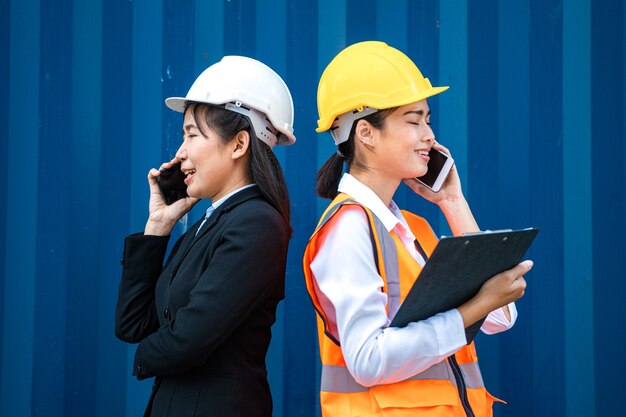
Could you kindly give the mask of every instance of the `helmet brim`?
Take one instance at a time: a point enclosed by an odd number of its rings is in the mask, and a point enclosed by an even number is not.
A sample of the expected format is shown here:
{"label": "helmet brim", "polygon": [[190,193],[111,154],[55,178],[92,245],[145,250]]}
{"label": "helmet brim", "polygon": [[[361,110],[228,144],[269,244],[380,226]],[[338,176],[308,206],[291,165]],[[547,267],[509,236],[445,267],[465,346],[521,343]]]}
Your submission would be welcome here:
{"label": "helmet brim", "polygon": [[[441,87],[434,87],[422,92],[418,95],[410,97],[405,100],[396,103],[390,106],[382,107],[376,103],[360,103],[359,107],[366,107],[375,108],[382,111],[385,108],[391,108],[398,107],[421,101],[439,94],[444,91],[448,90],[450,86],[443,86]],[[358,107],[352,107],[339,110],[333,113],[331,117],[328,117],[324,120],[318,120],[318,127],[315,131],[319,133],[329,130],[337,116],[354,110]]]}
{"label": "helmet brim", "polygon": [[183,113],[186,107],[188,101],[186,98],[180,97],[170,97],[165,100],[165,103],[168,108],[177,112]]}
{"label": "helmet brim", "polygon": [[[280,133],[278,136],[278,145],[290,145],[296,142],[296,138],[293,133],[292,129],[283,122],[280,123],[267,116],[272,124]],[[165,100],[166,106],[172,110],[180,113],[184,112],[187,105],[190,101],[188,98],[182,97],[170,97]],[[213,105],[218,105],[220,104],[212,103],[207,101],[202,103]]]}

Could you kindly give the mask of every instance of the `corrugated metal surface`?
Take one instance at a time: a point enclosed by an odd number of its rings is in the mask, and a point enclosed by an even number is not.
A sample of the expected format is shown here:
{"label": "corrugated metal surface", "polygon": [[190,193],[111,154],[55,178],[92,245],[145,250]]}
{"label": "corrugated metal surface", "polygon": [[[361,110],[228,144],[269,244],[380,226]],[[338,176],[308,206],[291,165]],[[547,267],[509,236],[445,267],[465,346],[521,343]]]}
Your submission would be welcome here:
{"label": "corrugated metal surface", "polygon": [[[276,151],[290,183],[295,234],[290,249],[286,300],[282,303],[268,362],[277,416],[314,416],[319,414],[317,349],[312,309],[303,284],[300,262],[303,249],[324,204],[313,193],[315,172],[335,148],[327,135],[317,136],[315,96],[318,77],[331,58],[346,45],[363,40],[380,39],[407,52],[434,84],[452,85],[450,91],[430,101],[437,137],[453,150],[471,206],[482,228],[541,227],[541,232],[529,255],[536,261],[526,296],[519,302],[520,318],[514,330],[497,337],[478,337],[483,373],[491,392],[510,403],[496,408],[497,416],[620,416],[619,401],[626,392],[626,365],[619,354],[626,343],[626,328],[620,308],[626,289],[622,264],[626,256],[625,188],[624,27],[626,9],[621,1],[561,0],[476,1],[288,0],[244,1],[105,0],[76,1],[5,0],[0,3],[0,171],[5,197],[0,200],[0,297],[1,417],[140,416],[151,382],[137,382],[129,373],[134,349],[114,339],[113,316],[123,235],[142,229],[147,213],[146,171],[172,155],[180,139],[180,115],[168,111],[161,102],[166,96],[184,94],[197,73],[226,54],[245,54],[264,61],[285,77],[295,99],[297,145]],[[446,233],[445,221],[435,208],[401,189],[396,198],[400,205],[426,215],[439,233]],[[190,221],[197,219],[202,209],[193,210]]]}

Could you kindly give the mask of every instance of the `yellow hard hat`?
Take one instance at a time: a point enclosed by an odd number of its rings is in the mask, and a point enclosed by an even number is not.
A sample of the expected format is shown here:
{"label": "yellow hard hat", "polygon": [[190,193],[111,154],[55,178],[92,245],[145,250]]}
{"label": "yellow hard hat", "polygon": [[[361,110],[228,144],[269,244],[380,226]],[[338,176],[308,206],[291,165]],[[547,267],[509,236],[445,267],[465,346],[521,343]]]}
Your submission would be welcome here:
{"label": "yellow hard hat", "polygon": [[361,110],[366,107],[380,110],[405,105],[425,99],[445,91],[448,87],[433,87],[428,79],[424,77],[416,66],[405,54],[383,42],[369,41],[351,45],[339,53],[324,70],[319,83],[317,97],[319,118],[317,132],[327,131],[338,116],[350,111]]}

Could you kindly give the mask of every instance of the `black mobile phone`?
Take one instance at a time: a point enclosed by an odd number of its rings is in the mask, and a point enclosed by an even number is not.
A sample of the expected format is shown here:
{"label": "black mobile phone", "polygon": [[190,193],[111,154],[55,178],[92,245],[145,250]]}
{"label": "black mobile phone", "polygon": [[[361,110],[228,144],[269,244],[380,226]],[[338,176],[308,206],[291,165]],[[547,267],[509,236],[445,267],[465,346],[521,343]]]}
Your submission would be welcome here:
{"label": "black mobile phone", "polygon": [[187,187],[184,182],[185,178],[185,174],[181,170],[181,164],[175,164],[170,168],[161,170],[161,175],[155,178],[167,205],[170,205],[180,199],[188,197],[187,191]]}
{"label": "black mobile phone", "polygon": [[416,178],[419,181],[434,192],[438,192],[443,184],[450,170],[454,164],[453,159],[448,155],[434,148],[429,151],[428,172],[423,176]]}

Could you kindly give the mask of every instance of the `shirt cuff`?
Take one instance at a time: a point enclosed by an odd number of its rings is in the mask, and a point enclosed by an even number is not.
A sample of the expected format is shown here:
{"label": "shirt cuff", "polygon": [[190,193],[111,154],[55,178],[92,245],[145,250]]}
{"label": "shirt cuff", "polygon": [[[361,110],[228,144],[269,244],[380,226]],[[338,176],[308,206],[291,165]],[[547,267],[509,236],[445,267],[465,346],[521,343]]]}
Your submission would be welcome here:
{"label": "shirt cuff", "polygon": [[462,317],[460,313],[457,309],[453,309],[446,312],[440,313],[431,318],[434,327],[436,332],[440,355],[445,355],[453,353],[468,343],[465,334],[465,330]]}
{"label": "shirt cuff", "polygon": [[508,306],[511,319],[512,320],[508,320],[504,312],[503,308],[500,308],[491,312],[487,317],[480,330],[484,333],[489,335],[499,333],[507,330],[511,328],[515,324],[518,314],[515,303],[510,303]]}

